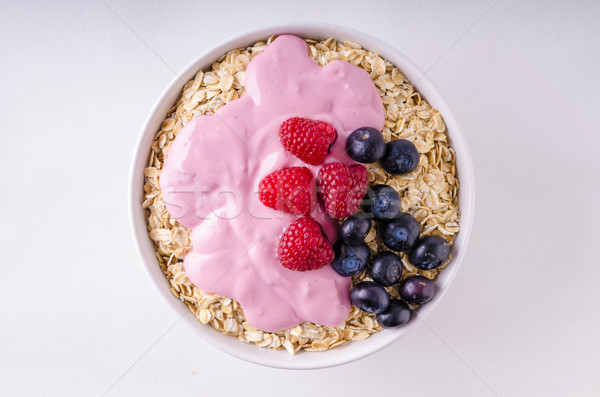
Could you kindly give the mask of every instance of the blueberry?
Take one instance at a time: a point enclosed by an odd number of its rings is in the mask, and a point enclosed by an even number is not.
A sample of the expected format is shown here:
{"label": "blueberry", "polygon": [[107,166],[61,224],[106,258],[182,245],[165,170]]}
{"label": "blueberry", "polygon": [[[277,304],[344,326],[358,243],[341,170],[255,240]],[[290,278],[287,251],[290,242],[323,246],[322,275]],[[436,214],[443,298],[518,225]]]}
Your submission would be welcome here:
{"label": "blueberry", "polygon": [[398,252],[407,251],[413,248],[418,239],[420,232],[420,224],[413,216],[407,213],[400,213],[396,218],[383,222],[380,227],[380,235],[385,246],[390,249]]}
{"label": "blueberry", "polygon": [[387,143],[385,153],[380,162],[383,168],[388,172],[392,174],[405,174],[413,171],[417,167],[419,160],[419,155],[417,150],[413,143],[404,139],[397,139],[399,140],[394,140]]}
{"label": "blueberry", "polygon": [[370,251],[366,243],[362,242],[354,245],[350,245],[339,239],[334,245],[335,258],[331,263],[332,268],[339,274],[343,276],[352,276],[363,271],[370,259]]}
{"label": "blueberry", "polygon": [[371,226],[371,220],[362,216],[357,216],[356,214],[349,218],[342,223],[339,229],[339,237],[349,244],[358,244],[363,242],[370,230]]}
{"label": "blueberry", "polygon": [[381,132],[373,128],[367,127],[362,127],[351,133],[347,139],[346,144],[346,150],[349,156],[354,160],[361,163],[372,163],[382,158],[386,150],[386,144]]}
{"label": "blueberry", "polygon": [[401,201],[398,192],[392,187],[382,184],[378,184],[367,189],[366,195],[363,201],[363,207],[366,212],[371,214],[374,219],[379,220],[395,218],[400,212]]}
{"label": "blueberry", "polygon": [[423,276],[416,275],[406,278],[400,285],[398,291],[401,298],[406,302],[412,304],[423,304],[431,300],[435,294],[434,282]]}
{"label": "blueberry", "polygon": [[395,254],[389,251],[380,251],[373,259],[371,263],[370,270],[371,276],[374,281],[384,286],[391,286],[397,283],[402,276],[403,266],[402,260]]}
{"label": "blueberry", "polygon": [[392,300],[386,310],[376,315],[376,319],[379,324],[382,328],[396,328],[401,326],[405,324],[409,321],[411,314],[410,309],[407,304],[400,300]]}
{"label": "blueberry", "polygon": [[363,281],[353,287],[350,293],[352,303],[361,310],[370,313],[380,313],[387,309],[390,299],[388,292],[386,291],[384,287],[372,281]]}
{"label": "blueberry", "polygon": [[409,255],[410,262],[421,270],[431,270],[436,268],[443,264],[449,256],[450,252],[450,246],[447,240],[439,236],[426,236],[419,240],[413,248]]}

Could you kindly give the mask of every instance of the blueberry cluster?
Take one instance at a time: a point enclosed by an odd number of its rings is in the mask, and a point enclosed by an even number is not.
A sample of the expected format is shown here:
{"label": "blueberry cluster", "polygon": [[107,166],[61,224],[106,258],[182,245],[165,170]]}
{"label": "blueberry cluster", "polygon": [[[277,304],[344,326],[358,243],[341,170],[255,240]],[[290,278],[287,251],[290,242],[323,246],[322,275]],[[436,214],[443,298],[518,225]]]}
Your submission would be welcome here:
{"label": "blueberry cluster", "polygon": [[386,143],[380,131],[370,127],[363,127],[356,130],[347,138],[346,145],[346,151],[351,158],[356,161],[362,163],[371,163],[379,161],[381,165],[388,173],[395,174],[405,174],[413,171],[417,167],[419,160],[419,155],[415,146],[410,141],[403,139],[393,140]]}
{"label": "blueberry cluster", "polygon": [[[408,252],[408,259],[416,267],[422,270],[431,270],[440,266],[448,259],[450,252],[450,245],[444,238],[432,235],[420,237],[420,224],[412,215],[401,211],[401,199],[397,191],[390,186],[379,184],[369,188],[363,202],[362,208],[364,212],[357,213],[343,222],[339,229],[339,239],[334,246],[335,258],[331,265],[336,272],[344,276],[351,276],[361,273],[368,267],[372,281],[364,281],[355,285],[350,292],[351,302],[361,310],[376,314],[377,321],[384,328],[395,328],[406,324],[410,318],[410,305],[421,305],[432,299],[435,293],[434,283],[425,277],[417,275],[408,277],[401,281],[404,265],[397,252]],[[379,161],[385,170],[393,174],[402,174],[413,171],[418,163],[418,154],[413,144],[405,140],[395,140],[386,144],[380,132],[372,128],[360,128],[351,134],[346,143],[347,152],[353,160],[365,163]],[[375,228],[384,244],[390,251],[379,252],[372,258],[365,240],[375,220]],[[386,287],[395,287],[401,299],[391,299]]]}

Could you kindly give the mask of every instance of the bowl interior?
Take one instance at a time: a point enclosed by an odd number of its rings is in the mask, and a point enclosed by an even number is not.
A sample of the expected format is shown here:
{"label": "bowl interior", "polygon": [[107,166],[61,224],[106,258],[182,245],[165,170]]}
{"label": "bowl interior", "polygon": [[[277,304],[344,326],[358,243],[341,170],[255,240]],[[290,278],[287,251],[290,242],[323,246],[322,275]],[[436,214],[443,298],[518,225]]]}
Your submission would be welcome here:
{"label": "bowl interior", "polygon": [[[394,48],[366,34],[344,27],[325,24],[306,23],[265,28],[247,33],[229,40],[213,48],[197,58],[180,73],[163,92],[152,109],[141,132],[132,164],[129,191],[130,216],[135,241],[146,272],[155,287],[173,309],[182,315],[188,312],[187,306],[171,293],[169,283],[158,265],[153,245],[146,232],[146,212],[141,206],[143,199],[143,170],[146,166],[153,137],[170,108],[181,94],[182,86],[200,70],[209,68],[211,64],[230,49],[248,46],[273,34],[293,34],[305,38],[320,40],[330,37],[357,42],[367,49],[378,53],[398,67],[430,104],[441,112],[446,125],[450,144],[456,152],[456,167],[460,182],[459,205],[461,230],[452,248],[452,261],[438,277],[436,284],[438,292],[432,301],[418,310],[419,316],[427,315],[442,297],[454,277],[463,258],[471,230],[474,207],[474,178],[471,157],[465,140],[446,102],[430,80],[415,64]],[[398,329],[379,332],[362,341],[349,343],[324,352],[302,352],[292,356],[284,350],[276,351],[242,343],[238,339],[223,335],[211,327],[201,325],[191,313],[182,319],[198,334],[217,348],[244,360],[267,366],[294,369],[307,369],[328,367],[353,361],[373,353],[395,341],[414,324],[414,319],[407,325]]]}

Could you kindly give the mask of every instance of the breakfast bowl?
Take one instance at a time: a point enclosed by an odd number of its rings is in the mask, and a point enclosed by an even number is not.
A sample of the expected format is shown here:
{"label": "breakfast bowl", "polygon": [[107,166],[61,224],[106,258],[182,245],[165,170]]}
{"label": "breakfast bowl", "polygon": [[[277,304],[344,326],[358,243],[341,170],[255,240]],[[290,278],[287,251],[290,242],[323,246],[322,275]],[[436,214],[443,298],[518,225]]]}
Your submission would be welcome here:
{"label": "breakfast bowl", "polygon": [[[143,127],[135,149],[131,170],[128,202],[134,239],[144,270],[159,293],[167,303],[195,333],[220,350],[250,362],[273,367],[289,369],[312,369],[329,367],[346,363],[365,357],[389,345],[414,326],[415,318],[426,316],[443,296],[455,275],[464,257],[471,230],[474,207],[474,180],[472,162],[466,141],[449,108],[439,92],[425,74],[413,63],[396,49],[366,34],[345,27],[323,24],[305,23],[270,27],[250,32],[231,39],[209,50],[197,58],[182,71],[163,92],[153,107]],[[145,170],[149,163],[149,156],[155,135],[161,129],[167,115],[173,111],[174,105],[181,96],[185,84],[196,77],[199,70],[207,70],[231,49],[248,47],[271,36],[294,35],[303,39],[324,40],[331,37],[341,41],[360,44],[363,48],[378,54],[400,70],[404,78],[412,83],[419,95],[441,114],[448,142],[454,153],[452,172],[460,182],[460,193],[456,208],[461,217],[455,223],[460,225],[460,231],[456,234],[450,251],[451,261],[435,276],[437,293],[427,304],[414,309],[413,319],[402,327],[375,332],[362,338],[322,351],[301,351],[296,354],[287,354],[286,349],[274,350],[255,346],[223,334],[209,326],[199,322],[200,317],[185,314],[191,313],[185,303],[176,296],[157,259],[157,253],[153,242],[148,233],[148,214],[142,204],[149,200],[144,190]],[[379,58],[380,66],[385,69],[386,65]]]}

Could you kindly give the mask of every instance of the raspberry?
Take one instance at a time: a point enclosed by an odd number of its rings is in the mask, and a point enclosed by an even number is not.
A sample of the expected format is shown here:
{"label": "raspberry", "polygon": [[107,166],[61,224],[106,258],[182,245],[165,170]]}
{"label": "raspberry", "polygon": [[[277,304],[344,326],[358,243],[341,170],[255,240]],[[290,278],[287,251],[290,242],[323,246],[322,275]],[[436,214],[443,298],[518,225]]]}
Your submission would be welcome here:
{"label": "raspberry", "polygon": [[306,167],[291,167],[279,170],[272,173],[263,178],[259,184],[259,199],[265,206],[294,215],[305,215],[310,213],[316,200],[315,188],[312,182],[313,178],[312,172]]}
{"label": "raspberry", "polygon": [[313,218],[308,215],[297,220],[290,225],[283,234],[279,242],[277,251],[279,259],[282,265],[288,269],[300,271],[315,270],[323,267],[330,263],[334,260],[334,252],[329,242],[324,236],[320,226]]}
{"label": "raspberry", "polygon": [[357,212],[368,185],[368,174],[366,168],[360,164],[349,166],[343,163],[336,162],[324,165],[319,172],[317,178],[317,183],[320,196],[325,206],[326,212],[333,217],[338,218],[344,218],[352,215]]}
{"label": "raspberry", "polygon": [[337,138],[337,131],[329,124],[325,122],[302,118],[296,117],[287,120],[282,123],[279,131],[281,143],[285,149],[306,163],[313,165],[319,165],[323,164],[328,153],[329,148]]}

